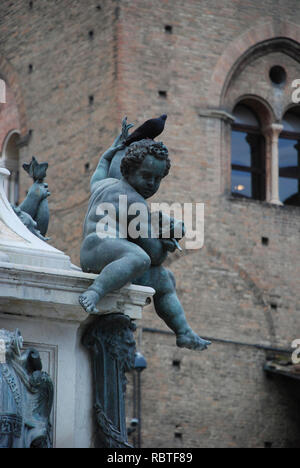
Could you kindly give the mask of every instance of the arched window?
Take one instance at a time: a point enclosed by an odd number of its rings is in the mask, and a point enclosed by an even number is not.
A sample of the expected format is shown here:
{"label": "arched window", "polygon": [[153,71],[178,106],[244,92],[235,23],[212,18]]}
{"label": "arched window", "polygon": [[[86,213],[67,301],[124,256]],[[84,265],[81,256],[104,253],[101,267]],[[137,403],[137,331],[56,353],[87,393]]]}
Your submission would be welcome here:
{"label": "arched window", "polygon": [[19,203],[19,147],[18,149],[19,132],[16,130],[12,130],[6,137],[4,141],[1,158],[0,159],[0,165],[6,168],[10,171],[11,175],[6,182],[5,188],[8,200],[13,204],[16,205]]}
{"label": "arched window", "polygon": [[300,206],[300,108],[296,107],[287,112],[284,117],[282,122],[283,128],[279,138],[279,197],[281,202],[287,205],[291,205]]}
{"label": "arched window", "polygon": [[231,192],[236,196],[261,200],[265,200],[266,192],[265,161],[265,139],[261,132],[259,119],[255,112],[250,107],[241,103],[236,106],[233,113],[235,120],[232,126],[231,150]]}

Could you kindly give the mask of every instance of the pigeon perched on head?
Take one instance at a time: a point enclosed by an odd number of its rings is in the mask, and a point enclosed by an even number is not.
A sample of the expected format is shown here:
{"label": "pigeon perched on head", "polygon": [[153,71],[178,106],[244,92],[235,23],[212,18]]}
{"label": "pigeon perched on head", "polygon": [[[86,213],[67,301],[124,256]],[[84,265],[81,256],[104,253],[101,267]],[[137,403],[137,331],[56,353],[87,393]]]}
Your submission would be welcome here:
{"label": "pigeon perched on head", "polygon": [[132,133],[125,141],[125,145],[128,146],[132,143],[138,141],[145,139],[153,139],[162,133],[164,129],[167,117],[166,113],[157,118],[150,119],[145,122]]}

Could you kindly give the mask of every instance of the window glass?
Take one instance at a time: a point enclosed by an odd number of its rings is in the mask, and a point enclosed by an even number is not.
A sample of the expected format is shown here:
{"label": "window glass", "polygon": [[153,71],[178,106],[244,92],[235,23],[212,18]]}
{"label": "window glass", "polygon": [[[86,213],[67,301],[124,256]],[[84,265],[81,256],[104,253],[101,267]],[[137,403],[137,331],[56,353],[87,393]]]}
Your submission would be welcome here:
{"label": "window glass", "polygon": [[300,206],[300,137],[300,119],[295,110],[290,110],[285,116],[283,120],[283,130],[280,136],[278,144],[279,154],[279,197],[281,202],[285,204]]}
{"label": "window glass", "polygon": [[233,130],[232,133],[232,164],[233,164],[251,167],[251,152],[249,144],[246,140],[247,136],[246,132],[237,131]]}
{"label": "window glass", "polygon": [[252,180],[251,173],[249,172],[243,172],[236,170],[232,170],[231,183],[231,192],[237,195],[249,198],[252,198]]}
{"label": "window glass", "polygon": [[231,145],[231,165],[232,169],[231,178],[231,192],[237,196],[262,200],[265,199],[265,151],[264,138],[259,129],[259,121],[255,113],[249,107],[242,105],[238,105],[234,110],[235,121],[232,126]]}
{"label": "window glass", "polygon": [[281,202],[289,204],[293,201],[290,197],[295,197],[299,192],[299,184],[298,180],[299,174],[298,151],[296,148],[298,144],[298,140],[293,140],[281,138],[279,140],[279,196]]}

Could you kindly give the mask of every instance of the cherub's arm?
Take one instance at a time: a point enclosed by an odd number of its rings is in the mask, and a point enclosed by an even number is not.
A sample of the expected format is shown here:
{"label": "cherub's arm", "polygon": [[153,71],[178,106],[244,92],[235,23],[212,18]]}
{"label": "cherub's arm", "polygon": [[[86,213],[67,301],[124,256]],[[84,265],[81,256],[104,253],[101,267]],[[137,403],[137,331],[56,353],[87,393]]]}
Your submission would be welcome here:
{"label": "cherub's arm", "polygon": [[93,186],[93,185],[103,179],[107,178],[109,170],[110,165],[113,158],[118,151],[124,148],[124,144],[120,144],[117,146],[113,146],[108,149],[101,157],[95,172],[94,173],[91,180],[91,190]]}
{"label": "cherub's arm", "polygon": [[[151,216],[145,204],[146,209],[140,210],[142,203],[140,200],[137,204],[137,198],[128,193],[127,200],[128,205],[127,209],[127,213],[130,213],[130,206],[134,206],[140,212],[139,217],[138,227],[136,231],[136,214],[129,214],[127,215],[128,233],[130,240],[143,249],[149,256],[151,260],[151,264],[157,266],[162,264],[166,258],[168,251],[172,252],[176,249],[171,240],[157,238],[155,234],[151,232],[153,229],[151,221]],[[133,229],[131,232],[131,222],[135,220],[133,225]],[[140,207],[135,206],[139,203]]]}
{"label": "cherub's arm", "polygon": [[146,238],[139,238],[133,241],[146,252],[149,256],[151,260],[151,264],[154,266],[158,266],[162,264],[165,260],[167,256],[167,252],[170,251],[170,247],[169,243],[170,241],[165,242],[160,239]]}
{"label": "cherub's arm", "polygon": [[119,136],[115,140],[111,147],[101,156],[99,163],[96,170],[93,175],[91,181],[91,191],[94,184],[108,177],[109,170],[112,160],[116,153],[124,148],[124,142],[128,136],[128,131],[134,124],[127,124],[127,117],[125,117],[122,122],[122,130]]}

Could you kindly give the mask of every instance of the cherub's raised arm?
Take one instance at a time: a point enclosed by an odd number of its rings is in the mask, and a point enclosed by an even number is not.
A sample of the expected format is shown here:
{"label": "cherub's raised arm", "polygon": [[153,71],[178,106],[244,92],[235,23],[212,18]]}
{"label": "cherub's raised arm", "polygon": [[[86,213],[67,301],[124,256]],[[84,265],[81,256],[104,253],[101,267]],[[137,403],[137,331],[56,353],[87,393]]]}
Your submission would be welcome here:
{"label": "cherub's raised arm", "polygon": [[111,162],[117,152],[124,149],[124,142],[128,136],[128,131],[134,124],[127,124],[127,117],[125,117],[122,122],[122,130],[119,136],[115,140],[111,147],[102,155],[100,159],[97,167],[92,177],[91,182],[91,191],[94,184],[108,177],[109,170],[110,168]]}
{"label": "cherub's raised arm", "polygon": [[114,146],[110,147],[101,157],[97,167],[92,177],[91,182],[91,190],[93,186],[93,185],[98,182],[108,177],[108,174],[111,162],[116,153],[124,148],[124,147],[123,143],[119,145],[114,147]]}

